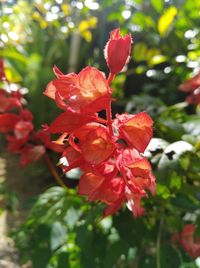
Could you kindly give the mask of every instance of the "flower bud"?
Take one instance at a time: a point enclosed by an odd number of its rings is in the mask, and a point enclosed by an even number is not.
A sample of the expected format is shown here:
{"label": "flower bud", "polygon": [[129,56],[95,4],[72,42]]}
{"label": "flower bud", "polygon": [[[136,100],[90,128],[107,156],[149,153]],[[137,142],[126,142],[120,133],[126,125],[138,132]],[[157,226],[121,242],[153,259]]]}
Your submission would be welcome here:
{"label": "flower bud", "polygon": [[110,33],[110,38],[105,47],[104,54],[107,64],[110,70],[111,74],[115,75],[115,74],[119,73],[128,62],[130,58],[131,46],[132,41],[130,33],[122,37],[120,33],[120,29],[118,28],[117,28]]}

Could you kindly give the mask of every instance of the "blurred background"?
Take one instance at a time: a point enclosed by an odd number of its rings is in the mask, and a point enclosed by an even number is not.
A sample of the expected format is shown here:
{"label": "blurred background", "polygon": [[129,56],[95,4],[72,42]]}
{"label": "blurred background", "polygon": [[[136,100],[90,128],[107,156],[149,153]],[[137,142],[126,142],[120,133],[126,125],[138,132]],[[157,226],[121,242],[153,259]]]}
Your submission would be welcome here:
{"label": "blurred background", "polygon": [[[16,159],[4,152],[6,148],[1,145],[1,175],[9,179],[6,190],[2,188],[1,193],[7,205],[17,216],[11,219],[11,226],[15,226],[12,221],[19,220],[18,228],[12,233],[18,250],[16,259],[18,263],[29,263],[24,267],[43,268],[136,268],[194,268],[200,266],[181,249],[171,245],[170,235],[181,228],[185,222],[200,223],[199,214],[200,148],[199,141],[200,131],[199,106],[189,105],[185,101],[187,94],[178,90],[179,85],[199,72],[200,60],[200,0],[87,0],[83,1],[53,0],[0,0],[0,57],[4,59],[6,75],[13,89],[18,86],[27,90],[28,108],[34,113],[34,123],[37,129],[44,123],[50,123],[60,111],[53,102],[43,95],[46,86],[54,77],[52,68],[56,64],[63,73],[78,72],[87,65],[95,66],[108,75],[108,70],[103,53],[110,31],[119,26],[123,34],[131,32],[133,39],[133,47],[129,64],[116,78],[112,83],[113,95],[117,100],[113,105],[113,113],[129,112],[134,113],[145,110],[152,116],[155,122],[154,127],[155,144],[152,150],[148,153],[154,168],[157,179],[157,197],[145,201],[148,212],[146,218],[135,220],[125,210],[115,217],[110,217],[99,223],[96,218],[101,212],[98,205],[92,205],[77,197],[74,188],[68,198],[62,188],[55,187],[42,162],[20,171]],[[32,211],[26,222],[22,224],[30,210]],[[2,172],[5,168],[7,176]],[[41,194],[45,189],[49,189],[45,193]],[[164,220],[163,215],[167,215]]]}

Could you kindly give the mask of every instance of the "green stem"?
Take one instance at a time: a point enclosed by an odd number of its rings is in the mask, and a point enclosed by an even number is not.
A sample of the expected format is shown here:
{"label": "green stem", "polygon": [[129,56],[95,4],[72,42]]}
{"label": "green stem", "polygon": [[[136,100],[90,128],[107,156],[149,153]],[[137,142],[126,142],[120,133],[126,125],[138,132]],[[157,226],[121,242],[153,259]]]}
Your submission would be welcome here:
{"label": "green stem", "polygon": [[162,228],[164,219],[163,216],[162,216],[160,220],[159,228],[157,237],[156,248],[156,268],[161,268],[160,255],[160,250],[161,240]]}

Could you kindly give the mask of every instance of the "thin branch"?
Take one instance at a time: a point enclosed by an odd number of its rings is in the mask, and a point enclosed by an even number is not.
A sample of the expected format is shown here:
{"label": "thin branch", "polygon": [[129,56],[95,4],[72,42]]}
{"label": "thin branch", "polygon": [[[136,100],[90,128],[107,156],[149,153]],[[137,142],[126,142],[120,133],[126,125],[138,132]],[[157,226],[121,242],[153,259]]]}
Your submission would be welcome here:
{"label": "thin branch", "polygon": [[49,170],[56,182],[68,192],[69,189],[67,187],[61,179],[54,165],[51,160],[47,154],[46,155],[45,153],[44,158]]}

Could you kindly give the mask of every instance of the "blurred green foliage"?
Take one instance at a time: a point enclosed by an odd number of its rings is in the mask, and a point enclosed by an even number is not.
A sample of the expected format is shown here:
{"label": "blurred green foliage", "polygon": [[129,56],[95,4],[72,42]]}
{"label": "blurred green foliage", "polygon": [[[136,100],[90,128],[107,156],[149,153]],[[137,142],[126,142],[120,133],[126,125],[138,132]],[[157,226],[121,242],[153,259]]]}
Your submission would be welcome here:
{"label": "blurred green foliage", "polygon": [[53,77],[52,67],[55,63],[63,72],[78,71],[88,64],[98,67],[103,71],[108,72],[103,55],[103,49],[109,35],[109,31],[116,27],[120,27],[124,33],[130,31],[133,37],[134,44],[132,52],[132,59],[126,71],[119,74],[113,84],[114,96],[119,99],[112,108],[116,112],[126,111],[134,113],[145,110],[153,117],[155,138],[145,153],[151,162],[157,179],[157,195],[143,201],[146,212],[142,218],[135,220],[126,208],[113,217],[109,217],[100,221],[100,216],[103,209],[99,204],[89,204],[76,195],[75,189],[66,194],[64,189],[57,187],[51,188],[38,197],[26,222],[14,234],[16,244],[20,250],[22,262],[32,259],[33,268],[155,268],[194,268],[198,266],[183,250],[171,243],[171,235],[181,229],[186,222],[200,225],[200,112],[198,107],[189,106],[184,102],[185,94],[178,92],[178,85],[193,74],[200,64],[199,18],[200,2],[196,0],[134,0],[62,1],[40,0],[30,1],[1,1],[0,55],[6,60],[6,73],[11,83],[17,83],[29,89],[29,106],[35,115],[35,122],[38,126],[51,120],[58,111],[54,104],[42,95],[46,85]]}

